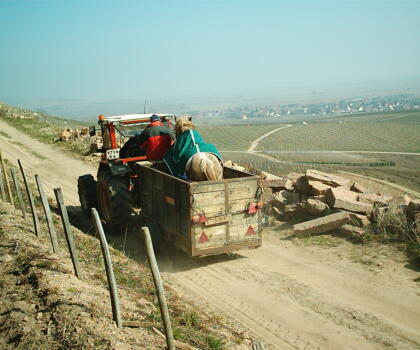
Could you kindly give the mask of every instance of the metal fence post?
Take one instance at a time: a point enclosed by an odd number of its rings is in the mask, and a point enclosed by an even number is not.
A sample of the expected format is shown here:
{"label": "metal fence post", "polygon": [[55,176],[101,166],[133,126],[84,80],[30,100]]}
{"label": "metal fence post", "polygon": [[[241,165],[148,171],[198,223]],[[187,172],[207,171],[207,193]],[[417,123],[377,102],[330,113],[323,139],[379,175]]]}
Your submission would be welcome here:
{"label": "metal fence post", "polygon": [[11,174],[16,192],[21,210],[22,212],[23,218],[26,218],[26,209],[24,204],[22,195],[17,178],[15,168],[11,168]]}
{"label": "metal fence post", "polygon": [[152,273],[154,283],[157,293],[162,318],[165,332],[167,345],[169,350],[175,350],[174,338],[170,320],[168,308],[165,297],[164,292],[163,285],[157,263],[150,234],[148,227],[142,227],[141,229],[143,233],[146,250],[148,259]]}
{"label": "metal fence post", "polygon": [[24,169],[20,160],[18,160],[18,163],[21,171],[25,186],[30,206],[34,224],[34,228],[36,236],[39,236],[41,230],[40,229],[39,219],[38,218],[34,202],[28,183],[25,173]]}
{"label": "metal fence post", "polygon": [[9,197],[10,203],[14,206],[13,194],[12,193],[9,181],[5,163],[3,157],[1,149],[0,152],[0,160],[3,173],[4,182],[6,183],[7,192]]}
{"label": "metal fence post", "polygon": [[91,209],[92,215],[92,219],[94,222],[95,227],[100,240],[102,252],[105,264],[110,294],[114,321],[116,322],[118,328],[122,328],[122,320],[121,316],[119,300],[117,287],[113,270],[111,258],[108,245],[106,239],[100,219],[97,210],[94,208]]}
{"label": "metal fence post", "polygon": [[51,242],[54,254],[55,253],[59,252],[59,247],[58,243],[57,236],[52,217],[50,208],[47,197],[44,190],[43,189],[42,183],[40,178],[39,175],[35,175],[36,182],[45,214],[48,228]]}
{"label": "metal fence post", "polygon": [[60,188],[55,188],[54,191],[55,195],[59,208],[63,226],[71,258],[75,273],[75,274],[80,280],[82,277],[81,268],[78,260],[78,256],[70,224],[66,207],[63,198],[62,193]]}

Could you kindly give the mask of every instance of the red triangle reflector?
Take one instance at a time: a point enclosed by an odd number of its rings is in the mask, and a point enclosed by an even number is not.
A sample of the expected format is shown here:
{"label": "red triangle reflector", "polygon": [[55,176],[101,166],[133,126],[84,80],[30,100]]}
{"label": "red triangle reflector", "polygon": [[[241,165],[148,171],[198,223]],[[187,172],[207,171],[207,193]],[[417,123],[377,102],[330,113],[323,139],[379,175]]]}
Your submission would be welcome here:
{"label": "red triangle reflector", "polygon": [[207,236],[204,231],[203,231],[198,241],[201,243],[204,243],[209,241],[208,237]]}
{"label": "red triangle reflector", "polygon": [[250,204],[248,210],[248,214],[253,214],[257,212],[255,203],[253,202],[251,203]]}
{"label": "red triangle reflector", "polygon": [[252,225],[249,225],[247,230],[246,235],[255,235],[256,233]]}

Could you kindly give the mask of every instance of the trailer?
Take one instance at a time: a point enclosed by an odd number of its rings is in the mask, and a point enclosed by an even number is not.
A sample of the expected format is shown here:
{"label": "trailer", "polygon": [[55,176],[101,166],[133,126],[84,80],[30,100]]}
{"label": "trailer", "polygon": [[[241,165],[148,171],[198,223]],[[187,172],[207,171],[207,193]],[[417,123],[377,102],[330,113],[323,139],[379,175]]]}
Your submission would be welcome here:
{"label": "trailer", "polygon": [[[122,150],[141,133],[150,121],[151,114],[134,114],[108,117],[99,114],[98,121],[100,127],[99,131],[103,141],[102,152],[97,174],[97,181],[92,174],[81,175],[78,180],[78,192],[82,210],[89,216],[92,207],[97,208],[106,233],[116,235],[126,232],[133,208],[139,208],[139,214],[145,218],[152,232],[152,238],[156,249],[162,235],[170,239],[176,246],[184,251],[190,256],[200,256],[230,252],[245,248],[256,248],[262,245],[262,220],[261,211],[263,204],[260,199],[262,192],[260,185],[260,177],[228,167],[224,167],[223,180],[213,181],[189,182],[171,175],[166,172],[162,162],[156,161],[149,161],[145,155],[130,154],[127,156]],[[158,114],[163,124],[171,128],[176,117],[170,114]],[[129,139],[122,148],[117,136]],[[96,127],[90,127],[90,136],[96,135]]]}
{"label": "trailer", "polygon": [[224,167],[224,179],[216,181],[188,182],[170,175],[162,171],[152,163],[147,161],[135,162],[133,169],[138,176],[138,186],[141,208],[140,215],[153,222],[159,226],[167,238],[174,243],[176,247],[184,251],[191,257],[232,252],[238,250],[246,248],[259,248],[262,243],[262,215],[261,210],[263,205],[260,199],[262,192],[260,184],[260,176],[254,175],[231,168]]}

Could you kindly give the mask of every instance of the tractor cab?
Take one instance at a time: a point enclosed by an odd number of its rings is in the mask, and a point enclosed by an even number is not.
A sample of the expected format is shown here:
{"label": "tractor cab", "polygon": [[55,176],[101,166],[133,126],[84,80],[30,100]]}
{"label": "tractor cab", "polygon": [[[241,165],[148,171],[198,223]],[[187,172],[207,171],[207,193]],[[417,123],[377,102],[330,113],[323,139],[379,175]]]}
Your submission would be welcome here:
{"label": "tractor cab", "polygon": [[[147,160],[147,157],[144,155],[133,157],[120,156],[120,151],[124,144],[142,133],[145,128],[150,124],[150,119],[153,114],[135,114],[112,116],[106,117],[101,114],[98,118],[98,122],[103,142],[101,163],[110,161],[119,160],[116,162],[125,164],[136,161]],[[174,129],[175,115],[171,114],[154,114],[160,117],[161,122],[170,129]],[[92,127],[91,130],[91,136],[95,135],[97,129]]]}

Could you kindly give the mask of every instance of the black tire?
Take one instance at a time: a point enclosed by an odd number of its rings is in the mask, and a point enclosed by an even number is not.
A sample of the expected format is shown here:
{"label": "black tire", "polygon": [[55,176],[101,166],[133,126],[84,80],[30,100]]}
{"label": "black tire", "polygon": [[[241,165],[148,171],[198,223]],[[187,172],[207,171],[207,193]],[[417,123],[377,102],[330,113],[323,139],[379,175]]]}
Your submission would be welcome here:
{"label": "black tire", "polygon": [[86,175],[78,177],[78,190],[79,198],[82,210],[89,218],[91,214],[91,208],[97,207],[96,186],[96,182],[91,174]]}
{"label": "black tire", "polygon": [[106,232],[113,235],[117,235],[126,232],[131,214],[131,198],[128,186],[128,179],[120,176],[114,176],[108,171],[101,171],[98,175],[97,192],[98,210],[101,218],[104,224],[104,228]]}

